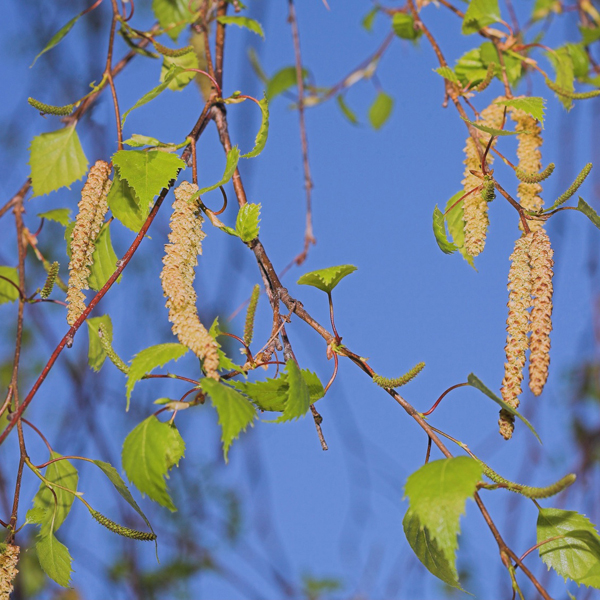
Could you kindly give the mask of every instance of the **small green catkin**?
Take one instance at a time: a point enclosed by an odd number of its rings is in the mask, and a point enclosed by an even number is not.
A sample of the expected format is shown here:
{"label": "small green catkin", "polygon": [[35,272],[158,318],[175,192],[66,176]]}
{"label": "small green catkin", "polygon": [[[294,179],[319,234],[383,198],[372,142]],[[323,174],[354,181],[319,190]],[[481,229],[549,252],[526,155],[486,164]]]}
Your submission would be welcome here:
{"label": "small green catkin", "polygon": [[173,57],[180,57],[190,53],[194,52],[194,48],[190,45],[182,48],[176,49],[172,49],[164,46],[157,42],[154,42],[154,46],[157,52],[164,56]]}
{"label": "small green catkin", "polygon": [[493,177],[485,174],[483,186],[481,192],[481,196],[486,202],[490,202],[494,200],[496,196],[495,193],[495,183]]}
{"label": "small green catkin", "polygon": [[145,532],[132,529],[126,527],[118,524],[103,515],[99,512],[91,508],[89,512],[94,519],[106,528],[115,533],[122,536],[142,541],[154,541],[157,537],[155,533],[149,532]]}
{"label": "small green catkin", "polygon": [[403,376],[393,379],[386,378],[376,374],[373,375],[373,381],[382,388],[391,389],[405,385],[417,376],[422,371],[425,366],[425,362],[420,362]]}
{"label": "small green catkin", "polygon": [[594,90],[586,92],[574,92],[564,89],[548,78],[545,79],[546,84],[551,90],[560,95],[569,98],[573,100],[577,100],[588,99],[596,97],[600,95],[600,90]]}
{"label": "small green catkin", "polygon": [[59,270],[59,263],[55,261],[49,267],[46,281],[40,293],[41,298],[46,299],[50,296],[56,280]]}
{"label": "small green catkin", "polygon": [[515,173],[519,180],[525,183],[532,184],[539,183],[544,180],[548,178],[553,172],[555,168],[555,163],[550,163],[544,170],[538,173],[530,173],[523,170],[518,167],[516,168]]}
{"label": "small green catkin", "polygon": [[556,495],[574,483],[576,479],[576,475],[572,473],[567,475],[556,482],[548,486],[542,488],[538,487],[527,486],[509,481],[505,479],[495,472],[490,467],[479,461],[483,469],[483,473],[491,480],[506,487],[507,490],[517,493],[529,498],[536,499],[544,499]]}
{"label": "small green catkin", "polygon": [[31,106],[35,108],[44,114],[50,114],[58,116],[67,116],[71,115],[76,105],[72,104],[61,106],[55,106],[46,104],[39,101],[33,98],[29,97],[28,102]]}
{"label": "small green catkin", "polygon": [[573,183],[553,204],[552,208],[555,208],[565,203],[568,199],[572,197],[583,183],[589,174],[592,168],[593,164],[588,162],[576,178]]}
{"label": "small green catkin", "polygon": [[244,341],[247,346],[250,346],[253,336],[254,322],[257,305],[260,294],[260,285],[256,284],[253,289],[250,299],[246,315],[244,334]]}
{"label": "small green catkin", "polygon": [[488,87],[492,80],[495,73],[496,63],[493,62],[489,63],[486,75],[483,81],[473,88],[478,92],[484,91]]}
{"label": "small green catkin", "polygon": [[100,343],[103,349],[113,364],[122,372],[127,375],[129,372],[129,368],[124,362],[117,354],[114,349],[109,339],[108,333],[106,329],[104,324],[99,324],[99,335]]}

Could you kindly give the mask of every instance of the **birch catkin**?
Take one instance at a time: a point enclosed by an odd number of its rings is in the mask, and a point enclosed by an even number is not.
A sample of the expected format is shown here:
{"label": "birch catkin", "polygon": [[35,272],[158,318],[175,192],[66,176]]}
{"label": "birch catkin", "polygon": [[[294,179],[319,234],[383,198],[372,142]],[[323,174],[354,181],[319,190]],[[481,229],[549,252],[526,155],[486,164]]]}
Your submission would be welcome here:
{"label": "birch catkin", "polygon": [[[514,408],[518,407],[521,388],[528,344],[529,322],[529,309],[531,305],[531,284],[530,251],[533,234],[523,236],[516,241],[514,250],[510,258],[512,262],[509,272],[508,288],[509,292],[508,313],[506,330],[507,330],[505,374],[501,391],[503,400]],[[514,417],[502,408],[499,422],[500,432],[506,440],[512,436],[514,426]]]}
{"label": "birch catkin", "polygon": [[[488,202],[478,193],[474,192],[465,197],[463,203],[465,228],[465,249],[472,256],[476,256],[483,252],[489,223],[488,212]],[[482,167],[476,143],[471,136],[466,140],[465,153],[465,165],[464,178],[462,182],[464,193],[470,192],[482,184],[482,180],[470,172],[473,171],[482,172]],[[504,113],[504,107],[494,102],[503,98],[498,98],[488,107],[481,112],[481,119],[479,124],[498,129],[502,124]],[[480,142],[484,150],[490,138],[489,134],[479,131]],[[494,157],[488,152],[486,164],[491,165]]]}
{"label": "birch catkin", "polygon": [[0,555],[0,600],[9,600],[10,595],[13,590],[13,583],[18,572],[17,567],[19,557],[20,547],[12,544],[7,544],[5,549]]}
{"label": "birch catkin", "polygon": [[95,246],[95,241],[104,222],[105,216],[108,210],[107,196],[111,183],[109,179],[110,167],[105,161],[99,160],[90,170],[87,181],[83,187],[74,229],[71,236],[71,258],[69,266],[69,278],[67,294],[68,311],[67,318],[69,325],[73,325],[85,310],[85,296],[82,290],[89,288],[88,284]]}
{"label": "birch catkin", "polygon": [[538,229],[533,235],[530,251],[531,261],[532,293],[531,329],[529,367],[529,387],[536,396],[540,395],[547,380],[548,375],[550,342],[550,333],[552,329],[552,302],[553,286],[552,282],[553,270],[553,253],[547,233],[542,229]]}
{"label": "birch catkin", "polygon": [[169,244],[165,246],[165,253],[161,278],[164,295],[168,297],[166,305],[169,310],[169,320],[172,324],[172,330],[182,344],[188,347],[201,359],[207,376],[215,379],[219,378],[217,372],[219,361],[216,342],[210,335],[199,319],[196,307],[197,298],[193,285],[195,274],[194,268],[197,264],[197,257],[201,252],[201,242],[205,235],[202,231],[203,218],[198,213],[198,204],[189,200],[198,190],[197,186],[184,181],[175,191],[175,198],[170,224]]}

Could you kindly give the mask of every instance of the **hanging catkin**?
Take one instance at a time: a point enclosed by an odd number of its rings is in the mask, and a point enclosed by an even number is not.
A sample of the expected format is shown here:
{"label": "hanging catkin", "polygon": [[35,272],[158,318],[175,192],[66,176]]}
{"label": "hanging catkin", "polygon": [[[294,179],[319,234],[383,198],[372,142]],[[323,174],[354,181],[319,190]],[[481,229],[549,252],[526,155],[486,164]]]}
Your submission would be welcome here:
{"label": "hanging catkin", "polygon": [[[506,328],[507,332],[505,373],[501,391],[503,400],[514,408],[518,408],[521,388],[528,344],[529,322],[529,309],[531,305],[531,284],[530,251],[533,234],[523,236],[516,241],[514,250],[510,258],[511,262],[508,285],[509,294],[507,323]],[[500,432],[506,440],[512,436],[514,426],[514,417],[502,408],[499,421]]]}
{"label": "hanging catkin", "polygon": [[532,295],[531,327],[529,367],[529,387],[536,396],[540,395],[547,380],[548,375],[550,342],[550,333],[552,329],[552,302],[553,286],[552,282],[553,270],[553,253],[547,233],[542,229],[538,229],[533,235],[530,250],[531,263]]}
{"label": "hanging catkin", "polygon": [[88,281],[90,274],[90,266],[92,265],[96,239],[104,222],[105,216],[108,210],[107,196],[111,183],[109,179],[110,167],[105,161],[99,160],[91,169],[81,194],[76,221],[71,237],[71,258],[69,266],[69,278],[67,294],[68,313],[67,318],[69,325],[73,325],[85,310],[85,296],[82,290],[89,288]]}
{"label": "hanging catkin", "polygon": [[[465,240],[464,245],[467,252],[472,256],[478,256],[484,248],[489,223],[488,212],[488,202],[478,193],[474,192],[465,197],[463,203],[465,228]],[[472,174],[471,171],[482,172],[481,161],[476,144],[472,137],[467,137],[465,149],[465,165],[464,178],[462,182],[464,193],[468,193],[482,184],[482,179]],[[503,98],[498,98],[488,107],[481,112],[481,120],[477,123],[497,129],[501,127],[504,114],[504,107],[494,103]],[[480,143],[483,152],[490,138],[489,134],[479,131]],[[491,165],[494,157],[488,152],[486,164]]]}
{"label": "hanging catkin", "polygon": [[8,600],[13,590],[13,583],[18,572],[17,567],[19,557],[20,547],[12,544],[7,544],[4,550],[0,555],[0,600]]}
{"label": "hanging catkin", "polygon": [[198,212],[198,203],[189,201],[198,190],[197,186],[184,181],[175,191],[175,198],[170,224],[169,244],[165,246],[165,253],[161,278],[164,295],[168,297],[166,305],[169,310],[169,320],[172,324],[172,330],[182,344],[188,347],[201,359],[207,376],[215,379],[219,378],[217,372],[219,361],[216,342],[210,335],[199,319],[196,307],[197,298],[193,285],[198,256],[201,252],[201,242],[205,235],[202,231],[203,218]]}

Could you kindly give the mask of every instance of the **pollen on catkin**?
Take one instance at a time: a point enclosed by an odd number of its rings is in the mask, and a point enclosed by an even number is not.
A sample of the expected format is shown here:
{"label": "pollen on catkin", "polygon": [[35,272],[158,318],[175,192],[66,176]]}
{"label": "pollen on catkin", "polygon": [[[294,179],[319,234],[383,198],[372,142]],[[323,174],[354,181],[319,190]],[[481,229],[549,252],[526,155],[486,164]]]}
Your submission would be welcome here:
{"label": "pollen on catkin", "polygon": [[[526,234],[516,241],[514,250],[510,257],[511,261],[508,285],[509,294],[507,323],[506,328],[507,332],[505,373],[501,390],[503,400],[513,408],[518,408],[521,388],[528,344],[528,335],[530,328],[528,311],[531,305],[531,283],[530,250],[533,234]],[[514,426],[514,416],[502,408],[499,421],[500,432],[506,440],[512,436]]]}
{"label": "pollen on catkin", "polygon": [[[523,110],[512,108],[511,113],[512,120],[516,123],[515,129],[518,133],[518,141],[517,156],[519,160],[518,169],[522,172],[534,174],[539,172],[542,166],[540,148],[542,144],[541,127],[538,121]],[[539,211],[543,206],[543,200],[540,196],[542,188],[539,182],[521,182],[518,186],[517,195],[523,208],[530,211]],[[528,224],[531,231],[536,231],[544,225],[542,221],[529,220]],[[519,226],[522,231],[524,226],[519,222]]]}
{"label": "pollen on catkin", "polygon": [[553,253],[547,233],[542,229],[538,229],[533,235],[530,249],[532,286],[531,290],[532,298],[529,377],[529,386],[532,392],[537,396],[541,394],[548,376],[550,341],[550,333],[552,329],[552,322],[551,318],[553,306],[552,302],[553,286],[552,280],[553,274]]}
{"label": "pollen on catkin", "polygon": [[[471,193],[465,197],[463,203],[465,228],[465,238],[464,245],[467,252],[472,256],[478,256],[484,248],[489,223],[488,212],[488,202],[479,193]],[[470,172],[473,171],[482,172],[482,167],[476,143],[473,138],[469,137],[466,142],[465,150],[465,169],[462,184],[466,194],[482,184],[482,180]],[[502,124],[504,112],[504,107],[494,102],[503,98],[498,98],[488,107],[481,112],[481,120],[477,123],[490,127],[498,129]],[[484,150],[490,138],[489,134],[479,131],[481,149]],[[488,152],[486,164],[491,165],[494,157]]]}
{"label": "pollen on catkin", "polygon": [[199,214],[197,202],[189,202],[192,197],[198,190],[197,186],[184,181],[175,191],[175,198],[170,224],[169,244],[165,245],[165,253],[161,278],[164,295],[168,298],[166,304],[169,311],[169,320],[172,324],[172,330],[182,344],[188,347],[201,359],[207,376],[215,379],[219,378],[217,373],[219,361],[217,350],[217,344],[200,321],[196,307],[197,296],[193,286],[197,257],[201,252],[201,242],[205,235],[202,231],[203,217]]}
{"label": "pollen on catkin", "polygon": [[20,547],[12,544],[7,544],[3,552],[0,553],[0,600],[9,600],[9,597],[13,590],[13,584],[18,572],[17,566],[20,552]]}
{"label": "pollen on catkin", "polygon": [[90,275],[90,267],[93,262],[93,254],[95,247],[95,241],[99,233],[108,210],[107,197],[111,183],[109,179],[110,171],[109,164],[99,159],[90,170],[87,180],[82,190],[81,199],[78,205],[78,212],[75,225],[71,237],[71,258],[69,266],[69,278],[67,294],[68,311],[67,318],[69,325],[73,325],[85,310],[85,296],[82,290],[88,289],[88,279]]}

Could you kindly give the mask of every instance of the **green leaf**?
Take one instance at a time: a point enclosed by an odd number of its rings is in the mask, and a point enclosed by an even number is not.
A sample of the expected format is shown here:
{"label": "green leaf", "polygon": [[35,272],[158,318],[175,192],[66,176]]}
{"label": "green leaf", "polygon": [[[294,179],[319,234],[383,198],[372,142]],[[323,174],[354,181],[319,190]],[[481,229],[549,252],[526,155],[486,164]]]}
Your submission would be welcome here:
{"label": "green leaf", "polygon": [[[552,64],[556,74],[555,84],[568,92],[574,92],[574,65],[568,48],[563,46],[551,52],[547,52],[546,55]],[[572,98],[567,97],[563,95],[555,93],[567,111],[572,107],[573,102]]]}
{"label": "green leaf", "polygon": [[433,218],[433,230],[435,238],[441,250],[446,254],[452,254],[457,250],[457,246],[448,240],[446,232],[444,215],[436,205],[434,209]]}
{"label": "green leaf", "polygon": [[475,33],[485,27],[501,20],[500,9],[499,11],[498,0],[471,0],[464,17],[461,31],[465,35]]}
{"label": "green leaf", "polygon": [[447,66],[437,68],[433,70],[444,78],[451,82],[456,83],[461,82],[456,74],[451,68]]}
{"label": "green leaf", "polygon": [[203,391],[209,395],[213,404],[218,414],[218,421],[222,429],[222,435],[223,449],[225,462],[228,462],[228,455],[229,449],[234,439],[251,424],[256,417],[256,409],[245,397],[230,387],[210,378],[204,378],[201,382],[201,387]]}
{"label": "green leaf", "polygon": [[106,223],[102,228],[96,240],[93,255],[93,263],[90,268],[91,273],[88,279],[88,284],[92,290],[99,291],[105,284],[116,269],[116,264],[118,259],[113,248],[110,235],[110,227]]}
{"label": "green leaf", "polygon": [[276,422],[287,422],[304,416],[309,409],[310,403],[310,399],[309,388],[301,372],[294,359],[289,359],[286,363],[286,369],[288,389],[287,399],[284,406],[283,414],[278,418]]}
{"label": "green leaf", "polygon": [[113,163],[118,171],[119,177],[130,185],[140,202],[139,206],[141,211],[145,214],[153,198],[160,193],[163,188],[167,188],[170,181],[176,179],[180,170],[185,168],[185,163],[176,156],[159,150],[151,151],[122,150],[115,153],[112,158]]}
{"label": "green leaf", "polygon": [[593,588],[600,589],[600,538],[594,526],[585,516],[573,511],[568,511],[550,508],[540,509],[537,522],[537,539],[538,543],[556,536],[564,536],[563,538],[552,541],[540,546],[539,551],[540,557],[547,566],[552,568],[562,577]]}
{"label": "green leaf", "polygon": [[209,333],[215,340],[217,347],[217,352],[219,359],[219,363],[218,370],[237,371],[241,371],[241,366],[236,364],[221,350],[221,346],[216,338],[222,333],[219,327],[219,320],[217,316],[211,326]]}
{"label": "green leaf", "polygon": [[72,570],[71,565],[72,559],[66,546],[59,542],[52,532],[46,535],[39,537],[36,543],[36,553],[41,567],[48,576],[58,584],[64,587],[68,587],[70,583]]}
{"label": "green leaf", "polygon": [[524,97],[522,98],[515,98],[507,100],[501,100],[496,102],[496,104],[516,108],[524,111],[540,122],[543,127],[545,104],[545,99],[541,97]]}
{"label": "green leaf", "polygon": [[475,269],[473,257],[467,251],[464,246],[464,240],[465,236],[464,229],[464,206],[462,202],[456,204],[459,198],[465,193],[461,190],[451,197],[446,204],[445,210],[449,211],[445,216],[448,231],[463,258]]}
{"label": "green leaf", "polygon": [[454,70],[462,85],[466,85],[469,84],[474,85],[484,80],[487,74],[487,64],[483,62],[480,47],[467,52],[458,59]]}
{"label": "green leaf", "polygon": [[502,130],[486,126],[476,122],[471,121],[468,119],[463,118],[463,120],[470,124],[476,128],[489,134],[495,136],[502,136],[515,135],[519,132],[513,131]]}
{"label": "green leaf", "polygon": [[9,283],[4,279],[0,278],[0,304],[16,301],[19,297],[19,293],[18,289],[19,283],[18,273],[16,268],[5,266],[0,266],[0,275],[3,277],[8,279],[14,283],[17,287],[15,287]]}
{"label": "green leaf", "polygon": [[372,127],[377,130],[381,128],[390,117],[393,107],[394,101],[392,97],[383,92],[379,92],[369,109],[368,115],[369,121]]}
{"label": "green leaf", "polygon": [[[180,56],[174,57],[164,56],[160,76],[160,81],[163,82],[169,79],[167,87],[173,91],[182,91],[196,76],[196,71],[185,71],[185,69],[199,69],[198,57],[193,51]],[[176,67],[182,70],[173,79],[170,75]]]}
{"label": "green leaf", "polygon": [[82,16],[79,13],[60,29],[57,33],[53,35],[44,48],[41,52],[37,54],[33,62],[29,68],[33,67],[38,58],[42,55],[56,46],[67,35],[78,20]]}
{"label": "green leaf", "polygon": [[161,142],[156,138],[139,134],[134,134],[128,139],[122,142],[130,147],[139,148],[147,146],[157,147],[169,151],[174,151],[184,147],[190,143],[186,140],[178,144]]}
{"label": "green leaf", "polygon": [[415,41],[422,35],[422,30],[414,28],[414,20],[411,14],[396,12],[393,17],[392,22],[392,27],[396,35],[400,38]]}
{"label": "green leaf", "polygon": [[[427,463],[408,477],[405,487],[405,496],[409,498],[410,503],[405,526],[414,538],[414,529],[416,525],[421,530],[425,530],[429,539],[435,541],[437,553],[445,559],[441,572],[447,574],[450,570],[455,588],[458,580],[455,564],[455,556],[458,545],[457,537],[460,531],[460,517],[465,511],[466,500],[474,495],[477,484],[482,475],[482,466],[474,459],[465,456],[448,459],[442,459]],[[416,517],[418,523],[413,522]],[[420,540],[421,544],[427,540]]]}
{"label": "green leaf", "polygon": [[242,158],[252,158],[257,156],[261,153],[265,146],[267,141],[269,128],[269,110],[267,97],[265,97],[258,102],[261,110],[261,124],[255,139],[255,144],[252,150],[248,153],[242,155]]}
{"label": "green leaf", "polygon": [[298,279],[297,283],[301,285],[311,285],[329,294],[334,289],[343,278],[357,270],[357,267],[350,265],[341,265],[318,270],[303,275]]}
{"label": "green leaf", "polygon": [[225,25],[235,25],[239,27],[245,28],[259,35],[264,39],[264,33],[261,24],[254,19],[242,16],[220,16],[216,18],[218,22]]}
{"label": "green leaf", "polygon": [[75,127],[71,126],[52,132],[42,134],[33,138],[30,148],[30,157],[29,164],[31,168],[31,176],[33,191],[33,196],[39,196],[47,194],[64,186],[68,187],[75,181],[80,179],[86,174],[88,163],[81,146]]}
{"label": "green leaf", "polygon": [[562,12],[562,8],[560,0],[536,0],[533,10],[532,15],[532,21],[537,21],[543,19],[548,16],[552,12],[558,14]]}
{"label": "green leaf", "polygon": [[143,421],[129,433],[124,442],[122,453],[122,464],[128,478],[138,490],[159,504],[174,512],[177,510],[169,494],[165,479],[173,466],[177,466],[180,459],[184,456],[185,444],[175,426],[168,423],[162,423],[153,415]]}
{"label": "green leaf", "polygon": [[497,396],[488,388],[484,384],[477,376],[472,373],[470,373],[467,379],[468,384],[480,391],[495,402],[505,410],[522,421],[530,430],[535,436],[541,444],[542,443],[540,438],[536,431],[529,421],[515,409]]}
{"label": "green leaf", "polygon": [[95,371],[99,371],[103,365],[106,358],[106,354],[101,344],[99,334],[99,326],[103,324],[109,341],[112,342],[113,334],[112,322],[109,315],[103,315],[98,317],[88,318],[86,322],[88,326],[89,340],[88,365]]}
{"label": "green leaf", "polygon": [[600,28],[597,27],[591,28],[579,26],[579,29],[582,36],[582,44],[585,46],[589,45],[595,42],[600,39]]}
{"label": "green leaf", "polygon": [[213,190],[229,182],[235,171],[240,157],[237,145],[231,148],[226,157],[226,165],[222,179],[214,185],[202,188],[194,196],[194,198]]}
{"label": "green leaf", "polygon": [[259,220],[261,205],[259,204],[253,204],[247,203],[241,207],[238,213],[236,221],[236,234],[245,242],[249,242],[259,236]]}
{"label": "green leaf", "polygon": [[71,209],[63,208],[55,209],[41,213],[36,214],[38,217],[57,222],[64,226],[68,225],[70,219]]}
{"label": "green leaf", "polygon": [[188,10],[190,3],[186,0],[153,0],[152,5],[152,9],[159,23],[173,41],[177,41],[178,36],[188,23],[192,22],[194,17],[194,13]]}
{"label": "green leaf", "polygon": [[159,366],[161,367],[171,360],[178,360],[187,352],[188,348],[182,344],[176,343],[167,343],[149,347],[143,350],[136,355],[131,362],[126,386],[127,394],[127,411],[129,408],[130,397],[136,383],[143,378],[143,376]]}
{"label": "green leaf", "polygon": [[142,227],[149,212],[150,207],[149,204],[144,212],[140,207],[140,202],[135,195],[134,191],[125,180],[122,180],[116,171],[112,183],[107,199],[108,204],[113,216],[127,228],[137,233]]}
{"label": "green leaf", "polygon": [[379,7],[375,6],[366,14],[361,23],[364,29],[370,33],[372,32],[375,18],[379,11]]}
{"label": "green leaf", "polygon": [[348,120],[351,124],[356,125],[359,123],[358,119],[355,114],[350,108],[345,101],[344,97],[341,93],[336,96],[336,101],[343,114]]}
{"label": "green leaf", "polygon": [[458,574],[453,561],[449,560],[441,549],[440,546],[425,527],[421,523],[417,515],[410,508],[405,515],[403,522],[403,529],[410,546],[417,557],[430,572],[450,586],[462,590],[458,580]]}
{"label": "green leaf", "polygon": [[595,226],[600,229],[600,217],[596,211],[579,196],[579,200],[578,204],[577,209],[578,210],[588,217]]}
{"label": "green leaf", "polygon": [[133,110],[146,104],[154,99],[170,86],[173,81],[184,71],[179,67],[173,67],[168,73],[164,73],[161,69],[161,78],[162,82],[144,95],[128,110],[124,114],[122,118],[122,126],[124,126],[127,117]]}
{"label": "green leaf", "polygon": [[[292,66],[288,66],[281,69],[274,74],[268,81],[266,88],[265,95],[269,102],[285,91],[297,85],[296,67]],[[307,78],[308,74],[308,70],[303,68],[302,73],[303,80]]]}

